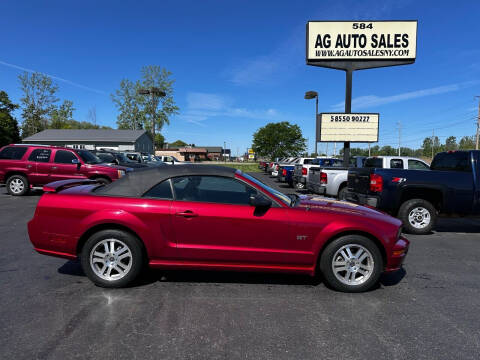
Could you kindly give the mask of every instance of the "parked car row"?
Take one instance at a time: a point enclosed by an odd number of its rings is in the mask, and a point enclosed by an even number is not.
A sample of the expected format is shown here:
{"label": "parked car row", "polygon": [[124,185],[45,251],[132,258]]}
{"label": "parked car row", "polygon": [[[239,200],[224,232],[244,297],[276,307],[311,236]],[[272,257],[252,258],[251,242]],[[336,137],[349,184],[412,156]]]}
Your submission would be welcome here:
{"label": "parked car row", "polygon": [[[6,184],[8,193],[15,196],[26,195],[31,188],[37,188],[54,181],[73,179],[87,179],[102,183],[109,183],[122,177],[128,172],[143,168],[167,166],[160,158],[151,155],[132,152],[122,152],[111,149],[89,150],[43,145],[23,144],[11,144],[0,149],[0,183]],[[181,163],[176,160],[176,164]]]}
{"label": "parked car row", "polygon": [[341,160],[324,158],[311,159],[307,158],[297,158],[286,163],[281,160],[268,165],[268,169],[275,169],[270,173],[281,182],[286,182],[297,189],[305,188],[311,192],[376,208],[402,220],[404,231],[415,234],[427,234],[434,228],[437,217],[452,215],[461,216],[480,215],[480,151],[473,150],[469,151],[453,151],[438,153],[430,165],[419,158],[394,156],[352,157],[347,167]]}

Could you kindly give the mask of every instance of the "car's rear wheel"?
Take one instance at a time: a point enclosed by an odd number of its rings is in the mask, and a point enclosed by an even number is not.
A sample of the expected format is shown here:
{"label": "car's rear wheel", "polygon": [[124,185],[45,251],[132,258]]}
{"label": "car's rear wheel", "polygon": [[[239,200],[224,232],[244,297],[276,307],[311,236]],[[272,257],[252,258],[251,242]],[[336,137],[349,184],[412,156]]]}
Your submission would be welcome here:
{"label": "car's rear wheel", "polygon": [[143,266],[143,255],[141,243],[136,237],[126,232],[118,230],[104,230],[94,234],[88,239],[83,247],[81,254],[81,262],[83,270],[90,280],[99,286],[113,288],[123,287],[129,285],[137,278],[141,271]]}
{"label": "car's rear wheel", "polygon": [[377,246],[371,239],[358,235],[348,235],[339,238],[330,243],[323,252],[320,259],[320,269],[326,284],[336,290],[344,292],[362,292],[370,289],[377,284],[383,269],[383,260],[380,251]]}
{"label": "car's rear wheel", "polygon": [[6,184],[7,190],[10,195],[17,196],[21,196],[26,194],[29,190],[29,184],[28,180],[25,176],[21,175],[13,175],[8,178],[8,179]]}
{"label": "car's rear wheel", "polygon": [[346,186],[345,186],[341,188],[338,193],[338,199],[341,200],[346,200],[347,188]]}
{"label": "car's rear wheel", "polygon": [[428,201],[421,199],[412,199],[403,203],[400,208],[397,216],[403,221],[403,225],[406,232],[412,234],[429,234],[435,225],[437,215],[435,207]]}
{"label": "car's rear wheel", "polygon": [[301,182],[294,182],[294,185],[295,189],[299,190],[303,190],[305,187],[305,185]]}

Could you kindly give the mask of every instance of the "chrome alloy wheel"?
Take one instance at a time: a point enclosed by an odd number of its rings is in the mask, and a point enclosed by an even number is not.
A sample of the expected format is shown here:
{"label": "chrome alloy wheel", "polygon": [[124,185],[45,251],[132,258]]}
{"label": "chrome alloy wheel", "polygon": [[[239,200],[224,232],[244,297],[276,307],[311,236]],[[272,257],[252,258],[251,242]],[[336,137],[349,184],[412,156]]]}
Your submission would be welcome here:
{"label": "chrome alloy wheel", "polygon": [[127,245],[118,239],[104,239],[95,245],[90,253],[90,265],[95,274],[101,278],[108,281],[114,281],[123,278],[131,269],[133,260],[131,251]]}
{"label": "chrome alloy wheel", "polygon": [[21,179],[17,178],[16,178],[9,182],[9,187],[12,193],[16,194],[20,194],[25,188],[25,184]]}
{"label": "chrome alloy wheel", "polygon": [[366,282],[371,276],[374,270],[374,260],[372,255],[369,250],[362,246],[357,244],[348,244],[341,247],[335,254],[332,259],[332,269],[335,276],[342,283],[350,286],[353,285],[360,285]]}
{"label": "chrome alloy wheel", "polygon": [[423,207],[414,207],[410,212],[408,216],[408,220],[410,224],[414,227],[418,229],[422,229],[426,227],[430,224],[431,218],[430,212],[425,208]]}

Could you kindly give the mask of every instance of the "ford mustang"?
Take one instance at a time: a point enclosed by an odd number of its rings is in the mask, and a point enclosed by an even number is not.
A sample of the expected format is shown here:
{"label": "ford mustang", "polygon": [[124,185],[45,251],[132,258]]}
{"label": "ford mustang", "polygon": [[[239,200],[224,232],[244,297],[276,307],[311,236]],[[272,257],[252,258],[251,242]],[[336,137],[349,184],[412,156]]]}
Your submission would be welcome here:
{"label": "ford mustang", "polygon": [[30,239],[36,251],[48,255],[80,260],[84,272],[96,285],[104,287],[121,287],[129,285],[138,277],[145,265],[155,268],[170,269],[193,269],[278,272],[320,275],[328,286],[339,291],[352,292],[366,291],[377,284],[382,273],[400,270],[410,242],[401,236],[401,221],[374,209],[354,204],[306,196],[286,195],[267,186],[253,177],[233,168],[205,165],[186,165],[146,169],[133,172],[110,184],[99,184],[92,180],[66,180],[54,182],[44,186],[45,193],[40,199],[33,218],[28,225]]}

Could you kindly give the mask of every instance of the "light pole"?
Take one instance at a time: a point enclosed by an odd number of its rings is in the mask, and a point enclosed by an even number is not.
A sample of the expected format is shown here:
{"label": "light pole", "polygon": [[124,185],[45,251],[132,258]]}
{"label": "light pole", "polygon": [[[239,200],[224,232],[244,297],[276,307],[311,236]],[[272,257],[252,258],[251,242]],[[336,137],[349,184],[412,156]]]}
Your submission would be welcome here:
{"label": "light pole", "polygon": [[318,156],[317,147],[317,135],[319,131],[318,126],[319,125],[317,120],[318,112],[318,93],[315,91],[307,91],[305,94],[304,98],[307,99],[316,99],[315,121],[316,126],[315,143],[315,152],[316,156]]}
{"label": "light pole", "polygon": [[152,109],[151,108],[152,114],[151,112],[152,119],[151,128],[153,143],[153,155],[155,155],[155,126],[156,110],[158,103],[158,98],[161,97],[165,97],[166,95],[165,91],[164,91],[159,88],[155,87],[152,87],[148,89],[139,89],[138,93],[142,95],[151,95]]}

